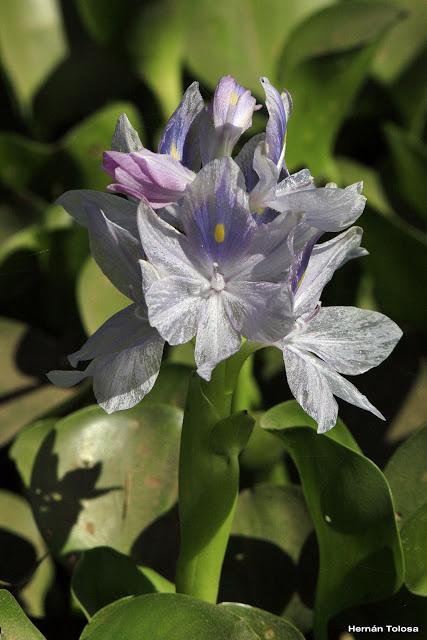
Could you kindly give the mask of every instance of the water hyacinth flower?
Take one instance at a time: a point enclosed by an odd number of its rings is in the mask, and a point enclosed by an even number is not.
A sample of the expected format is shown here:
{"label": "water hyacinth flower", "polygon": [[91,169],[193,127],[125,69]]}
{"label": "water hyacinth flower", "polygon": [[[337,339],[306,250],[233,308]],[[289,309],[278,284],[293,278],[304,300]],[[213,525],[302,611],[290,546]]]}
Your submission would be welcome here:
{"label": "water hyacinth flower", "polygon": [[332,277],[336,269],[350,259],[365,255],[366,251],[360,248],[362,230],[356,226],[329,241],[318,245],[308,245],[302,256],[290,270],[290,283],[294,326],[278,345],[283,353],[288,384],[293,394],[305,411],[317,421],[319,432],[324,432],[335,426],[338,410],[334,395],[354,405],[371,412],[378,417],[384,419],[381,413],[349,382],[339,374],[355,375],[364,373],[387,358],[402,335],[400,328],[391,320],[380,313],[352,307],[321,307],[320,296],[325,285]]}
{"label": "water hyacinth flower", "polygon": [[[145,148],[125,115],[119,118],[110,151],[105,152],[103,168],[114,178],[107,194],[88,190],[67,192],[58,201],[89,232],[91,252],[103,272],[119,290],[129,297],[131,304],[108,321],[69,359],[72,367],[89,360],[84,370],[50,372],[51,381],[66,387],[92,375],[96,399],[107,412],[132,407],[151,390],[159,371],[164,343],[175,345],[194,340],[197,373],[208,382],[216,365],[238,351],[244,339],[261,346],[272,345],[282,350],[289,387],[305,411],[317,421],[321,432],[334,426],[338,412],[334,395],[382,417],[378,410],[342,376],[360,374],[383,361],[397,344],[402,331],[381,313],[346,307],[321,308],[320,295],[336,269],[349,260],[367,254],[360,247],[362,232],[358,227],[349,228],[362,213],[365,203],[360,182],[343,189],[331,184],[318,189],[307,168],[291,176],[285,164],[286,133],[292,105],[289,93],[279,93],[266,78],[262,78],[268,114],[266,133],[252,137],[232,159],[231,155],[242,134],[250,127],[257,106],[255,98],[229,75],[219,81],[211,103],[206,105],[195,82],[188,89],[165,128],[156,153]],[[328,242],[320,242],[323,232],[342,232]]]}

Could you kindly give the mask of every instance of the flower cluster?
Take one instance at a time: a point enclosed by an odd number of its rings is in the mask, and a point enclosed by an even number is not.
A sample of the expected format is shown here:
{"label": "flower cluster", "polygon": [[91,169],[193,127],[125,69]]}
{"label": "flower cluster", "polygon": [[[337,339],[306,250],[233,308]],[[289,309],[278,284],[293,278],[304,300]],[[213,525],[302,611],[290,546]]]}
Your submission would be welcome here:
{"label": "flower cluster", "polygon": [[[55,384],[68,387],[91,375],[98,403],[108,412],[129,408],[139,402],[153,387],[160,368],[164,344],[177,345],[193,340],[198,374],[207,381],[216,365],[239,350],[243,339],[282,349],[289,388],[306,412],[316,420],[322,433],[335,425],[337,414],[336,396],[382,417],[378,410],[342,374],[357,375],[381,363],[388,356],[402,335],[396,324],[380,313],[349,307],[321,307],[321,292],[336,270],[348,260],[367,254],[361,247],[362,229],[352,226],[366,205],[361,182],[342,189],[333,184],[318,189],[307,168],[290,176],[285,163],[286,128],[292,108],[290,95],[276,91],[267,78],[260,79],[266,95],[268,118],[265,134],[253,136],[233,159],[232,152],[242,133],[251,126],[254,111],[260,108],[253,96],[228,75],[219,81],[212,102],[206,106],[196,83],[191,84],[166,126],[156,154],[144,147],[125,115],[120,116],[113,138],[111,151],[104,153],[104,168],[114,179],[107,193],[86,190],[66,192],[58,201],[74,218],[88,229],[93,257],[110,281],[134,302],[112,317],[69,359],[74,368],[79,362],[90,361],[85,370],[55,371],[48,375]],[[323,232],[341,232],[332,239],[319,243]]]}

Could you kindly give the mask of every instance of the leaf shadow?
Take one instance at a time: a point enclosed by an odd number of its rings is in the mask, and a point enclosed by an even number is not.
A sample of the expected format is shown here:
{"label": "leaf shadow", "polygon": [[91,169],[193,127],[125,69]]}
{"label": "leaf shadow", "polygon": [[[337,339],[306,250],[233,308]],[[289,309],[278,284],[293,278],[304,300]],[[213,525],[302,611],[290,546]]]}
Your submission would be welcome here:
{"label": "leaf shadow", "polygon": [[38,452],[33,465],[29,490],[29,497],[37,524],[53,554],[60,553],[67,541],[71,531],[84,507],[83,501],[92,500],[116,490],[122,490],[122,487],[116,486],[99,489],[95,486],[101,475],[102,463],[98,462],[89,468],[76,468],[59,478],[59,456],[54,450],[56,432],[53,428],[46,436]]}
{"label": "leaf shadow", "polygon": [[175,570],[178,558],[180,538],[180,534],[178,510],[178,505],[174,505],[168,512],[158,518],[143,530],[133,543],[130,556],[139,564],[148,566],[171,581],[175,583]]}
{"label": "leaf shadow", "polygon": [[225,558],[220,588],[219,601],[237,601],[268,610],[279,615],[283,610],[295,591],[297,583],[297,568],[291,557],[278,546],[270,541],[238,535],[233,535],[230,539]]}

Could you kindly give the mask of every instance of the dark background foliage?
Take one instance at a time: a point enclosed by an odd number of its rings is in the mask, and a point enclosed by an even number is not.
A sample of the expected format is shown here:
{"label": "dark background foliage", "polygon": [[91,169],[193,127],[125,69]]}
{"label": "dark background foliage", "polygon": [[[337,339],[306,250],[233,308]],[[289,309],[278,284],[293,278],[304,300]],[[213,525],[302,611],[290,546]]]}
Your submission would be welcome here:
{"label": "dark background foliage", "polygon": [[[94,403],[90,385],[70,390],[56,389],[47,382],[44,372],[65,364],[65,355],[76,349],[105,319],[128,302],[105,279],[89,256],[87,237],[53,201],[65,190],[75,188],[105,189],[109,179],[100,168],[102,150],[108,149],[117,116],[125,110],[147,148],[155,148],[162,128],[190,81],[200,80],[203,95],[209,98],[220,76],[230,73],[263,101],[259,76],[266,75],[280,88],[287,87],[294,99],[294,113],[288,126],[287,163],[291,171],[308,166],[321,185],[332,180],[341,186],[363,179],[368,203],[360,222],[369,256],[343,268],[325,290],[324,304],[349,304],[382,311],[398,322],[405,333],[394,353],[381,367],[357,378],[356,384],[386,416],[385,423],[342,402],[339,413],[366,456],[383,469],[394,450],[426,420],[426,158],[425,137],[427,101],[425,84],[427,8],[423,0],[218,0],[151,0],[3,0],[0,4],[0,369],[1,580],[12,590],[48,638],[76,638],[84,623],[69,595],[71,571],[82,547],[69,541],[84,500],[112,497],[118,474],[100,464],[78,474],[66,460],[65,435],[27,442],[16,436],[40,418],[42,431],[70,412]],[[308,632],[316,575],[316,544],[309,519],[302,527],[300,548],[262,533],[248,537],[244,509],[250,509],[244,498],[225,566],[221,599],[244,601],[290,617]],[[153,507],[133,541],[110,544],[172,580],[177,545],[176,494],[171,488],[158,510]],[[299,480],[294,464],[256,441],[243,457],[242,489],[249,490],[262,481],[280,487]],[[253,409],[266,409],[290,397],[278,353],[267,350],[257,355],[253,380],[244,392]],[[408,624],[421,618],[421,598],[403,590],[394,598],[336,618],[331,633],[337,638],[349,620],[372,624],[405,613]],[[152,400],[182,406],[189,353],[184,349],[170,350],[159,390],[152,392]],[[33,510],[41,506],[34,482],[29,475],[43,469],[45,486],[69,500],[56,512],[64,527],[60,532],[39,524],[44,540],[37,531],[26,498],[29,489]],[[255,115],[252,134],[265,127],[265,109]],[[21,446],[33,447],[39,464],[29,463]],[[162,462],[162,444],[153,437],[151,445]],[[57,558],[35,562],[46,554],[46,541]],[[288,510],[303,508],[298,501]]]}

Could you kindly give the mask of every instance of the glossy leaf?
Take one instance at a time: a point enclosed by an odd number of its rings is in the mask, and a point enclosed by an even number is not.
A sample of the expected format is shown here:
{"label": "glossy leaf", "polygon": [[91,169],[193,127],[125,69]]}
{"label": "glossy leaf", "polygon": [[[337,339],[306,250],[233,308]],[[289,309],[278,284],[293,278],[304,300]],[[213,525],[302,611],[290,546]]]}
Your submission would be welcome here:
{"label": "glossy leaf", "polygon": [[266,611],[245,605],[236,603],[224,603],[220,605],[232,613],[242,620],[256,633],[259,640],[303,640],[303,635],[291,624],[287,621]]}
{"label": "glossy leaf", "polygon": [[0,611],[1,629],[4,640],[45,640],[45,638],[37,629],[26,616],[15,599],[9,591],[1,589],[0,592]]}
{"label": "glossy leaf", "polygon": [[40,423],[25,431],[15,444],[12,455],[24,479],[37,523],[53,552],[60,555],[105,544],[124,553],[129,552],[144,529],[169,510],[177,499],[177,460],[181,421],[180,409],[165,405],[139,405],[133,409],[108,415],[96,406],[87,407],[59,421],[46,434],[46,423]]}
{"label": "glossy leaf", "polygon": [[[134,562],[131,558],[108,547],[97,547],[83,553],[75,568],[72,579],[72,592],[84,613],[90,619],[98,610],[115,601],[130,595],[138,595],[156,592],[162,590],[158,588],[159,582],[149,578]],[[173,585],[168,585],[169,590],[173,592]],[[160,581],[164,579],[160,575]]]}
{"label": "glossy leaf", "polygon": [[117,312],[129,305],[132,301],[114,287],[114,286],[102,272],[92,257],[89,256],[82,268],[77,281],[77,301],[83,325],[88,335],[92,334],[108,319]]}
{"label": "glossy leaf", "polygon": [[[385,478],[375,465],[356,450],[351,437],[342,424],[324,435],[316,434],[314,421],[305,414],[293,400],[277,406],[266,412],[261,420],[262,427],[270,430],[278,436],[294,460],[299,472],[307,505],[313,520],[319,546],[320,564],[316,593],[315,614],[316,639],[327,638],[327,622],[338,612],[361,603],[380,600],[396,592],[403,580],[403,561],[401,547],[394,516],[394,509],[389,488]],[[381,580],[375,579],[380,574]]]}
{"label": "glossy leaf", "polygon": [[181,594],[154,594],[123,599],[103,609],[96,614],[83,631],[80,640],[115,640],[119,637],[124,639],[145,638],[152,640],[188,640],[192,638],[203,638],[203,640],[259,640],[259,636],[242,620],[227,610]]}
{"label": "glossy leaf", "polygon": [[312,522],[307,510],[301,488],[295,485],[277,486],[269,484],[260,484],[251,489],[247,489],[240,493],[232,528],[232,534],[224,567],[220,597],[224,600],[235,599],[260,608],[267,608],[277,614],[284,616],[299,628],[304,631],[310,628],[312,623],[312,611],[302,597],[300,588],[307,584],[306,564],[314,565],[305,545],[312,530]]}
{"label": "glossy leaf", "polygon": [[332,156],[333,147],[338,131],[352,104],[356,94],[367,74],[380,37],[397,19],[399,12],[393,5],[375,2],[348,2],[330,6],[313,15],[294,31],[284,50],[280,66],[279,83],[287,88],[293,97],[294,109],[288,132],[287,163],[290,168],[309,167],[313,174],[336,180],[337,172]]}
{"label": "glossy leaf", "polygon": [[28,111],[34,95],[51,72],[67,54],[67,47],[60,8],[60,3],[56,0],[32,0],[30,11],[27,0],[15,0],[2,2],[0,8],[0,52],[4,68],[11,82],[17,97],[24,111]]}
{"label": "glossy leaf", "polygon": [[48,364],[56,355],[56,345],[50,338],[43,333],[32,330],[25,324],[4,318],[0,318],[0,362],[2,373],[0,385],[0,445],[5,444],[25,425],[52,409],[69,400],[75,396],[75,390],[58,389],[48,384],[43,384],[40,378]]}
{"label": "glossy leaf", "polygon": [[278,62],[279,55],[291,31],[309,15],[331,2],[327,0],[290,0],[285,5],[279,0],[231,0],[226,3],[214,3],[207,0],[202,0],[195,5],[191,3],[187,17],[191,41],[186,50],[186,59],[195,76],[214,87],[221,76],[228,74],[235,76],[239,83],[255,92],[260,98],[263,93],[258,77],[268,75],[273,82],[276,76],[276,69],[280,69]]}
{"label": "glossy leaf", "polygon": [[29,504],[20,496],[6,491],[0,491],[0,580],[10,585],[14,590],[19,591],[19,596],[29,614],[36,617],[41,617],[44,613],[44,600],[53,578],[53,564],[50,558],[46,557],[47,549],[34,521]]}
{"label": "glossy leaf", "polygon": [[405,583],[409,590],[416,595],[427,596],[427,495],[426,491],[427,475],[426,453],[427,443],[427,426],[424,426],[403,443],[394,454],[386,466],[385,473],[390,485],[394,498],[404,551],[406,568]]}

